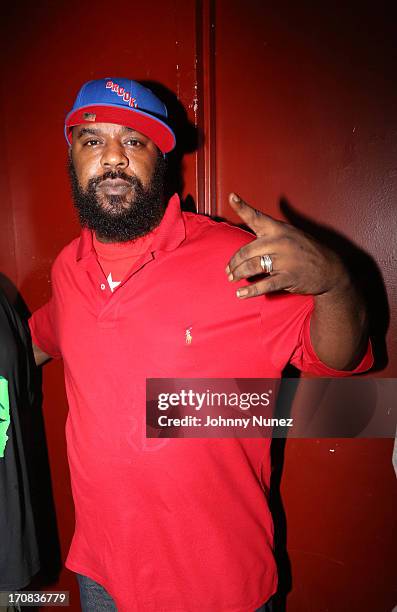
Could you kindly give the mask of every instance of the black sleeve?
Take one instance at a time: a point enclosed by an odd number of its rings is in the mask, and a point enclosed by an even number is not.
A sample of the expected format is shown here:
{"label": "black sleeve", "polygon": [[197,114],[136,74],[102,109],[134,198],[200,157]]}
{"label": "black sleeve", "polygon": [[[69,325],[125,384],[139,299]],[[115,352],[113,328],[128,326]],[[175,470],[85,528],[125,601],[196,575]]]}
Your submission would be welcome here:
{"label": "black sleeve", "polygon": [[25,587],[39,568],[38,551],[31,503],[30,492],[20,420],[22,412],[31,410],[33,399],[32,361],[33,357],[30,339],[26,326],[22,323],[17,314],[0,290],[0,375],[3,387],[3,396],[6,389],[9,407],[9,422],[6,434],[5,445],[3,435],[3,455],[0,459],[0,582],[0,590],[11,590]]}

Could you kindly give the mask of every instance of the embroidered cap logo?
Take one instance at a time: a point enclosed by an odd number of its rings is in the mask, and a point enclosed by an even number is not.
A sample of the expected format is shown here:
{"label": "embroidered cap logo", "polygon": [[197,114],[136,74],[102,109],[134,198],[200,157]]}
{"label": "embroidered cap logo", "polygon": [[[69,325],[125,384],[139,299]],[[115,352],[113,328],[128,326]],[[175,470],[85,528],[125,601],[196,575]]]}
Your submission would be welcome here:
{"label": "embroidered cap logo", "polygon": [[95,122],[96,120],[96,114],[87,112],[86,111],[83,115],[85,121],[90,121]]}

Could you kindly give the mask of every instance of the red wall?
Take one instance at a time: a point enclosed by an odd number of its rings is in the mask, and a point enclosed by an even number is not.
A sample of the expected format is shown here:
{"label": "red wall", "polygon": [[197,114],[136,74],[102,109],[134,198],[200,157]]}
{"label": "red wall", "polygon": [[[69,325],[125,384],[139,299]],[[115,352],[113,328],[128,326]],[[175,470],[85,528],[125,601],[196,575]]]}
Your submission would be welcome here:
{"label": "red wall", "polygon": [[[70,1],[53,3],[20,2],[8,10],[3,36],[2,117],[3,162],[0,177],[0,221],[3,232],[0,271],[14,283],[32,311],[50,295],[49,270],[55,255],[78,231],[69,195],[62,121],[82,81],[110,74],[160,82],[178,95],[191,120],[206,128],[207,138],[199,152],[186,155],[184,164],[185,194],[200,195],[199,207],[230,218],[226,195],[233,189],[257,207],[281,218],[280,199],[285,197],[297,215],[334,228],[372,257],[368,271],[380,270],[380,281],[371,285],[380,304],[376,329],[380,376],[397,376],[397,356],[395,320],[388,330],[388,365],[380,337],[388,322],[384,298],[386,289],[392,312],[397,298],[394,286],[396,219],[396,91],[394,85],[395,48],[392,15],[385,9],[314,8],[291,2],[286,9],[269,9],[270,3],[217,0],[216,9],[209,1],[170,0],[112,7],[102,0],[92,3]],[[396,602],[394,569],[397,500],[390,441],[362,440],[290,440],[286,447],[281,492],[288,528],[286,537],[292,572],[292,589],[287,601],[289,612],[356,610],[389,611]],[[67,407],[63,390],[62,365],[52,362],[44,371],[44,414],[62,554],[65,558],[74,527],[64,436]],[[80,609],[73,576],[64,569],[57,587],[72,590],[72,611]]]}

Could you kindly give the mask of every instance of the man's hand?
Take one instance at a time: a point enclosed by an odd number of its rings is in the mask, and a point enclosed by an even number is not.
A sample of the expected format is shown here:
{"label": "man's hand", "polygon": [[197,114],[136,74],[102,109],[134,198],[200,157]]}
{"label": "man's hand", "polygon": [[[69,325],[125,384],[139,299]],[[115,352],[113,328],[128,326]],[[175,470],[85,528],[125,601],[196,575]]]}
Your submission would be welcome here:
{"label": "man's hand", "polygon": [[339,370],[350,370],[356,367],[365,353],[367,342],[367,321],[366,310],[361,298],[351,282],[349,275],[338,255],[301,231],[286,223],[276,220],[252,208],[234,193],[230,193],[229,200],[231,207],[256,234],[256,240],[242,247],[231,259],[226,269],[229,280],[234,281],[264,273],[261,263],[261,256],[270,256],[272,263],[272,270],[266,277],[237,290],[238,297],[247,298],[281,290],[299,294],[310,294],[314,296],[315,308],[311,319],[310,332],[313,347],[319,359],[330,367]]}
{"label": "man's hand", "polygon": [[234,281],[264,273],[261,263],[261,256],[268,255],[272,261],[272,272],[267,277],[238,290],[237,295],[241,298],[251,297],[275,291],[284,290],[293,293],[319,295],[347,285],[349,281],[347,273],[341,261],[337,255],[301,231],[286,223],[278,221],[248,205],[233,192],[229,197],[230,206],[255,233],[258,238],[237,251],[231,259],[226,269],[229,280]]}

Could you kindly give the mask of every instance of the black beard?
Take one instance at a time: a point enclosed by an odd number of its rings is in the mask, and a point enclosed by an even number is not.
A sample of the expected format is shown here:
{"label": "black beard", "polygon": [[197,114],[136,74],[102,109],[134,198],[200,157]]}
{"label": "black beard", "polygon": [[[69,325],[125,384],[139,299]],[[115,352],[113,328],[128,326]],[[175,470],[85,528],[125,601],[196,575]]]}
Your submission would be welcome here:
{"label": "black beard", "polygon": [[[164,195],[164,178],[166,170],[166,163],[161,153],[159,153],[153,175],[146,189],[138,177],[128,175],[123,172],[107,172],[102,175],[90,179],[86,191],[80,186],[71,157],[68,166],[74,203],[78,213],[81,225],[96,232],[98,238],[108,242],[126,242],[145,235],[158,226],[164,214],[166,206]],[[105,208],[101,206],[96,189],[103,180],[117,178],[127,181],[132,187],[133,194],[130,201],[123,195],[116,195],[100,196],[106,204]]]}

